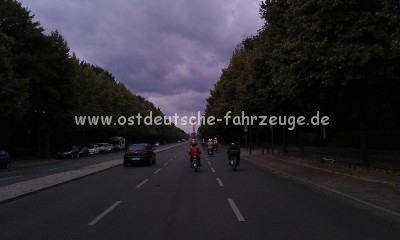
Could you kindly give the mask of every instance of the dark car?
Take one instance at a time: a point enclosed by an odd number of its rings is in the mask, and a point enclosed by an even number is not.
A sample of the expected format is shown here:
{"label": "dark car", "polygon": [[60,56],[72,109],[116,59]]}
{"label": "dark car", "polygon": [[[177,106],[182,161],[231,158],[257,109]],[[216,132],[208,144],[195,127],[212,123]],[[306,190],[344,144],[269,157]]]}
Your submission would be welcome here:
{"label": "dark car", "polygon": [[130,164],[143,163],[148,164],[146,165],[151,165],[156,163],[156,154],[150,144],[144,143],[140,144],[135,144],[129,145],[126,149],[124,156],[124,167],[128,167]]}
{"label": "dark car", "polygon": [[7,169],[10,167],[11,161],[11,157],[8,152],[4,150],[0,150],[0,167],[3,167]]}
{"label": "dark car", "polygon": [[89,151],[88,147],[84,146],[80,148],[79,155],[81,157],[85,157],[89,155]]}
{"label": "dark car", "polygon": [[61,158],[75,158],[79,157],[79,150],[77,146],[66,146],[59,152],[58,153],[58,157]]}

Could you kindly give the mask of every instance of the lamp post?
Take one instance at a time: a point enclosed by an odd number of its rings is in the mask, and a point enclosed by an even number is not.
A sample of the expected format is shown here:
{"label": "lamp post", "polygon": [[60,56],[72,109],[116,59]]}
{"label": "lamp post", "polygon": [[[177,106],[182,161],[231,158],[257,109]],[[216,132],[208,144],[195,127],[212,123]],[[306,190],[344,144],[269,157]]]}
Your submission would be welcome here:
{"label": "lamp post", "polygon": [[247,124],[244,125],[245,139],[245,143],[246,149],[248,147],[247,138],[247,130],[248,132]]}
{"label": "lamp post", "polygon": [[270,125],[271,131],[271,153],[274,154],[274,140],[273,129],[273,125]]}

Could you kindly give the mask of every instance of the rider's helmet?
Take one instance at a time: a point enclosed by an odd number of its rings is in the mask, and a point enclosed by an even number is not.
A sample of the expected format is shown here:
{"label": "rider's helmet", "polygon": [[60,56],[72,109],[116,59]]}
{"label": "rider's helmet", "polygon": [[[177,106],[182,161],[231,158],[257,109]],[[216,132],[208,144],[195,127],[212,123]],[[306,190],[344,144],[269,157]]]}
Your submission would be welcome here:
{"label": "rider's helmet", "polygon": [[191,140],[190,144],[193,146],[196,146],[197,144],[198,143],[194,140]]}

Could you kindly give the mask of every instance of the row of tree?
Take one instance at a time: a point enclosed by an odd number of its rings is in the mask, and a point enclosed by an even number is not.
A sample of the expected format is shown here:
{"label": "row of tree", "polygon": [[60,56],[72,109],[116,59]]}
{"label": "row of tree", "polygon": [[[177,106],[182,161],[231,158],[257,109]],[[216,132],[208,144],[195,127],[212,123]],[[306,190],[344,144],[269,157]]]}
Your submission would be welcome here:
{"label": "row of tree", "polygon": [[132,93],[121,83],[114,78],[108,71],[77,59],[74,54],[70,55],[70,50],[67,43],[58,31],[52,32],[49,36],[44,34],[44,30],[38,22],[33,21],[34,15],[15,0],[0,0],[0,147],[8,149],[14,156],[30,154],[52,154],[63,144],[84,144],[92,142],[107,141],[110,136],[125,136],[129,142],[144,141],[170,141],[180,139],[188,135],[174,125],[146,126],[142,125],[124,126],[115,125],[107,126],[91,126],[87,124],[83,126],[78,126],[75,121],[75,116],[114,116],[115,121],[118,116],[134,116],[139,113],[143,116],[147,116],[151,111],[154,116],[163,116],[163,113],[150,102],[139,96]]}
{"label": "row of tree", "polygon": [[[287,144],[298,144],[304,153],[304,145],[331,145],[345,147],[361,147],[363,160],[367,160],[367,148],[399,149],[400,113],[397,106],[400,101],[400,3],[394,0],[267,0],[260,4],[260,14],[266,23],[256,36],[249,37],[242,41],[233,53],[228,67],[222,70],[221,76],[208,97],[205,115],[221,117],[229,110],[238,115],[244,110],[247,115],[306,116],[308,120],[319,111],[320,115],[329,116],[329,126],[296,126],[296,130],[287,131],[287,127],[275,127],[275,141],[283,145],[284,152]],[[224,141],[240,141],[244,144],[244,132],[242,126],[227,125],[221,123],[214,126],[202,126],[200,130],[202,135],[219,135]],[[254,131],[250,141],[260,143],[271,142],[271,127],[255,124],[247,128]]]}

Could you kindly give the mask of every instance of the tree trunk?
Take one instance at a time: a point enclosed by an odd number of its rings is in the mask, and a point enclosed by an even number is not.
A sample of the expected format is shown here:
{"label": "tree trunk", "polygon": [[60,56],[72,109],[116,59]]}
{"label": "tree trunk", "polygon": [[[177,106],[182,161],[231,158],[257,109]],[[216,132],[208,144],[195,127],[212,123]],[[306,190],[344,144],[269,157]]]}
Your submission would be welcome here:
{"label": "tree trunk", "polygon": [[304,154],[305,153],[304,138],[303,126],[299,126],[298,137],[299,152],[302,154]]}
{"label": "tree trunk", "polygon": [[283,154],[287,154],[287,150],[286,135],[286,126],[282,126],[283,129],[282,134],[282,150]]}
{"label": "tree trunk", "polygon": [[359,122],[360,144],[361,158],[362,162],[365,166],[369,166],[368,154],[367,145],[367,122],[366,113],[364,108],[362,108],[360,109],[359,118]]}

